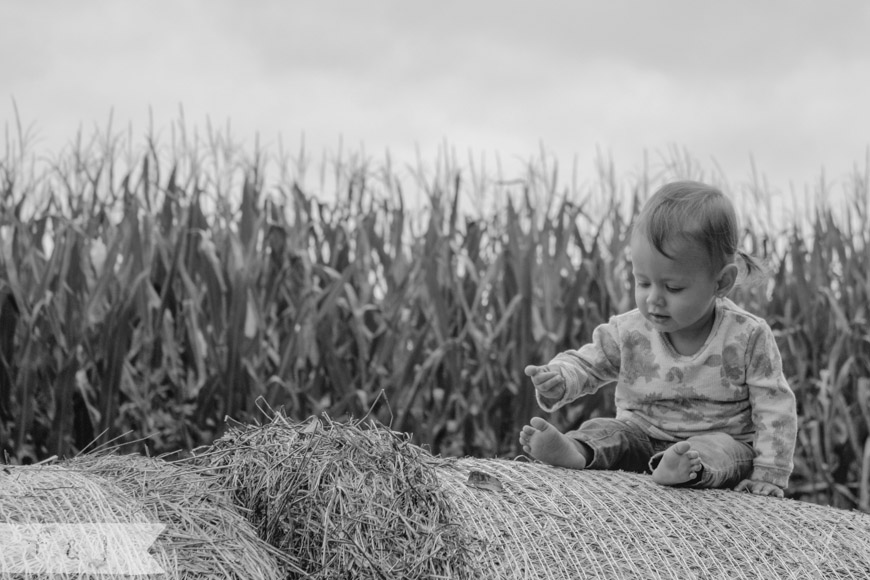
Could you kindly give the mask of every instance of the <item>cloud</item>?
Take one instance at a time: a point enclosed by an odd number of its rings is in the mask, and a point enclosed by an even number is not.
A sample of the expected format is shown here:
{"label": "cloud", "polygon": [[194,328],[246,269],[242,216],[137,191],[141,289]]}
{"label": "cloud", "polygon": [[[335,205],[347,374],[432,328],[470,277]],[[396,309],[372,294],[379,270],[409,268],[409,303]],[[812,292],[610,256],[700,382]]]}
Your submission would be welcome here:
{"label": "cloud", "polygon": [[807,0],[714,3],[680,0],[607,2],[488,0],[438,2],[309,0],[248,2],[220,0],[156,3],[110,0],[73,3],[7,3],[0,24],[0,95],[15,97],[26,120],[36,120],[48,143],[71,140],[79,123],[102,125],[113,108],[117,126],[133,123],[136,135],[146,130],[149,107],[160,126],[175,119],[182,105],[191,124],[230,122],[248,143],[256,131],[269,143],[281,135],[292,144],[301,134],[315,151],[333,148],[341,135],[347,148],[362,143],[375,154],[386,149],[412,157],[418,145],[425,157],[448,141],[459,149],[498,153],[503,159],[536,156],[541,144],[562,157],[590,163],[598,150],[612,151],[616,160],[630,165],[642,161],[643,152],[662,150],[673,144],[684,146],[703,160],[716,158],[731,171],[748,172],[751,153],[776,176],[805,176],[823,163],[849,165],[864,154],[870,85],[864,73],[870,66],[870,5],[854,0],[831,5]]}

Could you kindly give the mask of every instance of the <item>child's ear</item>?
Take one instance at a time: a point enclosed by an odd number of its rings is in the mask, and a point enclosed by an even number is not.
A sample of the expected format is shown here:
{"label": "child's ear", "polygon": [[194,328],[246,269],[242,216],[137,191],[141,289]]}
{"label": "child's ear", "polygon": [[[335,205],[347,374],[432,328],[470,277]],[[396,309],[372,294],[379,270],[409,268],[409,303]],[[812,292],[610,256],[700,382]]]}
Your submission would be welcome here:
{"label": "child's ear", "polygon": [[723,297],[730,293],[736,283],[738,275],[738,267],[734,264],[728,264],[721,270],[717,279],[717,286],[716,293],[717,297]]}

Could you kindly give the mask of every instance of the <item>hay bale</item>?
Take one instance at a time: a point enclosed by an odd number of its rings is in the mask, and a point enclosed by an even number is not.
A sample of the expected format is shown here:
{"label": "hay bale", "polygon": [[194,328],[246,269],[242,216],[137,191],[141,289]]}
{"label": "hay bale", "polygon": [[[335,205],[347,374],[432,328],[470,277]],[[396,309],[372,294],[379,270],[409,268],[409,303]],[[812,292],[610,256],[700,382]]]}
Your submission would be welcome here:
{"label": "hay bale", "polygon": [[[215,480],[202,476],[191,467],[137,455],[88,455],[51,465],[15,467],[7,466],[0,473],[0,523],[10,524],[37,523],[120,523],[158,523],[166,526],[148,552],[165,572],[161,579],[237,578],[271,580],[283,577],[282,566],[292,566],[291,560],[261,540],[235,506],[228,502]],[[61,574],[50,577],[63,578],[68,576]]]}
{"label": "hay bale", "polygon": [[235,426],[197,459],[223,477],[226,487],[232,490],[262,539],[294,557],[306,574],[295,577],[323,579],[369,579],[446,578],[461,580],[477,576],[472,541],[457,524],[452,507],[433,468],[440,461],[408,441],[407,437],[384,429],[364,429],[357,425],[314,420],[300,425],[277,414],[270,424]]}
{"label": "hay bale", "polygon": [[264,539],[292,555],[312,578],[363,578],[636,579],[870,578],[870,516],[811,504],[719,490],[670,489],[654,484],[648,476],[621,472],[567,470],[527,461],[437,458],[408,442],[407,438],[380,427],[312,420],[299,424],[278,415],[268,425],[235,427],[197,460],[215,467]]}
{"label": "hay bale", "polygon": [[[582,578],[703,580],[724,579],[870,579],[870,516],[792,500],[768,498],[733,491],[676,489],[657,485],[646,475],[616,471],[572,470],[552,467],[536,462],[467,458],[443,462],[436,470],[465,530],[471,530],[483,547],[480,556],[492,571],[491,578],[578,579]],[[489,483],[483,488],[474,485],[475,480]],[[478,474],[469,483],[469,474]]]}

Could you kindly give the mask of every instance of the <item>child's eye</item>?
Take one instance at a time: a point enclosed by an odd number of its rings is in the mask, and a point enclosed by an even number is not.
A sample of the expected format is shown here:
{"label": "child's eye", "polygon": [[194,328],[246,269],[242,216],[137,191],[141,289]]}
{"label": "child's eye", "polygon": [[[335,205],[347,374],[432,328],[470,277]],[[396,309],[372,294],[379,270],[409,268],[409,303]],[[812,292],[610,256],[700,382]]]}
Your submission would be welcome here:
{"label": "child's eye", "polygon": [[677,293],[681,292],[684,288],[680,287],[673,287],[669,286],[665,288],[672,293]]}
{"label": "child's eye", "polygon": [[642,288],[645,288],[650,286],[650,284],[649,282],[639,281],[635,283],[637,284],[636,285]]}

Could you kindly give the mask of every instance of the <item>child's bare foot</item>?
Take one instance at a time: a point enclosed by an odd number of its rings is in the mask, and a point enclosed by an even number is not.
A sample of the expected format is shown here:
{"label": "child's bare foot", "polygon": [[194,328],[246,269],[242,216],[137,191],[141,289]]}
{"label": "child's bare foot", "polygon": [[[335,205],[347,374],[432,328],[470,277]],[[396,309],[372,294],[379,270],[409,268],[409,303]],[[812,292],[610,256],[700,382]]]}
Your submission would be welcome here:
{"label": "child's bare foot", "polygon": [[524,451],[536,459],[552,465],[576,469],[585,469],[587,462],[587,457],[581,452],[578,442],[563,434],[554,426],[542,418],[535,417],[521,430],[519,439]]}
{"label": "child's bare foot", "polygon": [[668,448],[663,454],[659,464],[652,473],[652,477],[655,482],[662,485],[678,485],[697,478],[702,466],[698,451],[691,449],[691,445],[685,441],[681,441]]}

